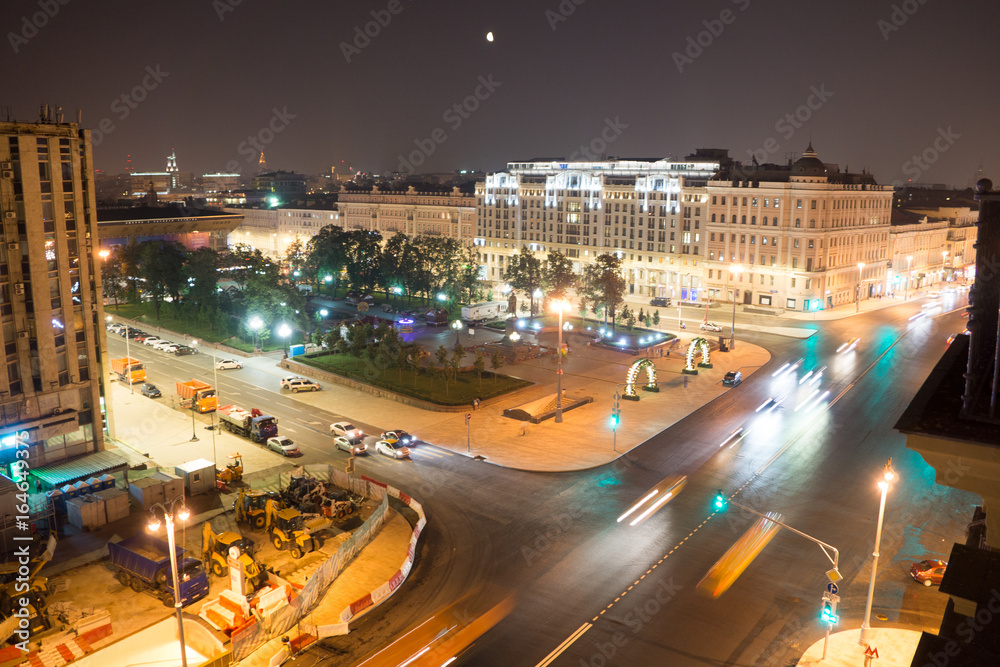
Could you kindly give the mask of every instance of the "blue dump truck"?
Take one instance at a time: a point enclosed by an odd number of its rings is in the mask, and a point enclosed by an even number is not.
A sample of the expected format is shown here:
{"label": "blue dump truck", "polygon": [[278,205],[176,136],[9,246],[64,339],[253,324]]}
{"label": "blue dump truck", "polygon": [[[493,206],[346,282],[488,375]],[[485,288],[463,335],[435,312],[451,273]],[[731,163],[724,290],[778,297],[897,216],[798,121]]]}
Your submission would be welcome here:
{"label": "blue dump truck", "polygon": [[[116,577],[119,582],[137,592],[148,591],[168,606],[174,606],[174,590],[170,564],[168,542],[144,533],[139,534],[117,543],[109,543],[108,548],[111,562],[116,570]],[[209,589],[208,579],[201,561],[186,556],[187,550],[176,546],[176,554],[181,602],[185,606],[206,596]]]}

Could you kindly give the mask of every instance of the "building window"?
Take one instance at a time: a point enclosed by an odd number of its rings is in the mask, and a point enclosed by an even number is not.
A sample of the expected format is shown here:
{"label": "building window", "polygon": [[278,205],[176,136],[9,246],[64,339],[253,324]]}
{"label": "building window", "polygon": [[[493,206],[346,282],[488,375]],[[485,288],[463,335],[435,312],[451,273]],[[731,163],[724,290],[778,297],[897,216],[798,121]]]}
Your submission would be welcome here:
{"label": "building window", "polygon": [[796,280],[795,278],[791,278],[791,288],[795,288],[796,286]]}
{"label": "building window", "polygon": [[759,295],[759,305],[771,306],[771,296],[767,295]]}
{"label": "building window", "polygon": [[789,309],[795,309],[796,307],[796,300],[791,298],[787,298],[789,299],[786,299],[786,308]]}
{"label": "building window", "polygon": [[802,209],[802,201],[803,200],[799,199],[797,200],[796,201],[796,208],[798,209]]}
{"label": "building window", "polygon": [[795,228],[801,228],[801,220],[798,218],[796,218],[795,221]]}

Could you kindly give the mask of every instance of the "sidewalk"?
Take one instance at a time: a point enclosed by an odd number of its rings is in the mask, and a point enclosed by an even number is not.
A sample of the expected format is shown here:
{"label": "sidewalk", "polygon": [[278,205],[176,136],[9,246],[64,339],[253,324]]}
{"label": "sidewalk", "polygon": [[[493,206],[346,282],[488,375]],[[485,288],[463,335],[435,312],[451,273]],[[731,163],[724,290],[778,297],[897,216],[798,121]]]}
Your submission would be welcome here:
{"label": "sidewalk", "polygon": [[[860,667],[865,665],[865,647],[858,644],[860,629],[853,629],[830,634],[825,660],[822,659],[824,639],[820,639],[807,649],[797,663],[798,667]],[[872,638],[871,643],[877,650],[878,658],[871,661],[872,667],[909,667],[914,656],[921,635],[920,631],[892,628],[872,628],[870,632]]]}

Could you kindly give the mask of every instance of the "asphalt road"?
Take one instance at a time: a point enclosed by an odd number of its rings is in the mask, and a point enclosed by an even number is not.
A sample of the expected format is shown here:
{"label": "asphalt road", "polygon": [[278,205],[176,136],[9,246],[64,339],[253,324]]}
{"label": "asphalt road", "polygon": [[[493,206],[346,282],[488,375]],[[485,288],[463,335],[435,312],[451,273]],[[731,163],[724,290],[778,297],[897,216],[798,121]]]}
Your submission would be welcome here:
{"label": "asphalt road", "polygon": [[[947,555],[952,542],[960,539],[975,498],[934,484],[933,471],[905,446],[893,424],[942,353],[947,335],[965,326],[959,312],[910,321],[922,302],[913,302],[839,321],[819,322],[820,333],[804,341],[751,333],[740,337],[768,347],[773,361],[761,372],[607,467],[579,473],[537,474],[500,469],[459,456],[444,456],[379,468],[378,477],[410,492],[425,505],[430,521],[405,589],[361,620],[348,636],[322,641],[322,664],[358,664],[463,595],[463,613],[474,618],[511,592],[516,596],[513,612],[472,646],[458,665],[787,665],[824,632],[817,619],[829,562],[817,545],[782,529],[725,594],[715,599],[697,587],[709,568],[757,519],[733,506],[714,517],[711,502],[717,488],[758,512],[777,511],[788,524],[839,548],[841,628],[861,625],[878,507],[877,476],[889,456],[898,474],[887,507],[872,623],[925,629],[935,628],[946,601],[935,589],[916,585],[906,574],[910,561]],[[348,416],[303,407],[277,390],[273,376],[246,368],[238,374],[219,374],[222,403],[266,404],[303,447],[305,462],[338,460],[347,454],[329,452],[328,423]],[[674,476],[686,476],[683,491],[636,527],[616,520],[653,487]],[[211,379],[211,355],[172,358],[161,368],[150,351],[151,372],[175,371],[176,379]],[[816,389],[830,392],[816,407],[795,409]],[[784,402],[771,412],[754,412],[769,396],[784,396]],[[821,379],[812,385],[797,380],[825,365]],[[800,366],[780,378],[770,374],[801,358]],[[836,349],[855,335],[861,339],[855,349],[838,353]],[[399,425],[358,424],[368,432]],[[745,437],[725,440],[741,426]],[[359,459],[361,473],[371,463]]]}

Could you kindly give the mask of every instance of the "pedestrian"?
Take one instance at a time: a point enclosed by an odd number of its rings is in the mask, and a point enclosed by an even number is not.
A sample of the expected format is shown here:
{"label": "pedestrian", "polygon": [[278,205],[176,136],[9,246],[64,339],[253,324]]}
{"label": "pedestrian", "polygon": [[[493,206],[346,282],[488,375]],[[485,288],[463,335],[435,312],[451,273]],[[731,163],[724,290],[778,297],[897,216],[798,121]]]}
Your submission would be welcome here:
{"label": "pedestrian", "polygon": [[480,400],[478,397],[474,399],[473,404],[473,409],[477,411],[480,404]]}
{"label": "pedestrian", "polygon": [[35,477],[35,486],[37,494],[42,492],[42,484],[39,478]]}

